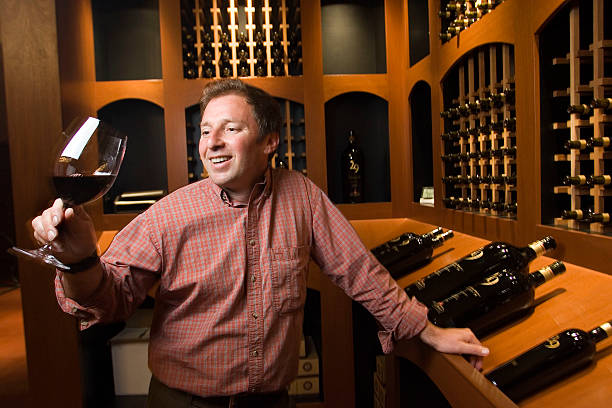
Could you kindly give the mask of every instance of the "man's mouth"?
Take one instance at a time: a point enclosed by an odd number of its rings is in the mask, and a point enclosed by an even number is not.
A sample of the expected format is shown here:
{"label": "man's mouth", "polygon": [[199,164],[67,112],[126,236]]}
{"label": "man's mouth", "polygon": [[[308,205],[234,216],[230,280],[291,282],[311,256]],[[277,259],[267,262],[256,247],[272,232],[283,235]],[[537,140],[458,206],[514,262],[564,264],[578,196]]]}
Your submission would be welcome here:
{"label": "man's mouth", "polygon": [[229,156],[220,156],[222,157],[218,157],[210,158],[210,160],[213,164],[217,164],[222,163],[231,159],[231,157]]}

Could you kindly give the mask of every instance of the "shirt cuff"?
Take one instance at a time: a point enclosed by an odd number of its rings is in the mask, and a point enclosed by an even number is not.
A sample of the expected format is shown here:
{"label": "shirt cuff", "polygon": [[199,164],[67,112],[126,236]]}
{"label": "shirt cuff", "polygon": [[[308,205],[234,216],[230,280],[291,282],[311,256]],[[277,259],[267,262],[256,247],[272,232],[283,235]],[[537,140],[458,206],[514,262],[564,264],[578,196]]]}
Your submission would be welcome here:
{"label": "shirt cuff", "polygon": [[101,282],[98,287],[90,297],[85,301],[80,303],[66,296],[62,281],[64,273],[57,269],[55,280],[55,292],[57,301],[62,311],[76,317],[79,323],[79,329],[84,330],[95,324],[100,322],[102,318],[102,312],[100,307],[100,303],[102,299],[102,295],[109,284],[109,280],[104,272]]}
{"label": "shirt cuff", "polygon": [[428,319],[427,317],[428,309],[425,305],[421,303],[415,298],[406,299],[404,318],[400,320],[399,324],[391,330],[382,330],[378,332],[378,337],[381,344],[383,353],[388,354],[392,352],[396,342],[403,339],[407,339],[415,336],[421,332],[426,326]]}

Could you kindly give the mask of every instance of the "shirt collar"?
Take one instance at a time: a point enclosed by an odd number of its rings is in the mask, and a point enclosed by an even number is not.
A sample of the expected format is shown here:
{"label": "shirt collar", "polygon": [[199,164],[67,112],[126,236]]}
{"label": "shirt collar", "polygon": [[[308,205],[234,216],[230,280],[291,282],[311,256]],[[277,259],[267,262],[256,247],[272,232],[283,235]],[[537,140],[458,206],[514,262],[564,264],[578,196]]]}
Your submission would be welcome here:
{"label": "shirt collar", "polygon": [[268,166],[264,174],[264,179],[254,185],[250,195],[249,202],[248,204],[238,204],[232,202],[228,194],[224,189],[212,182],[211,183],[214,189],[217,193],[219,197],[226,206],[234,208],[246,208],[250,203],[255,203],[270,196],[271,192],[272,178],[272,172],[270,167]]}

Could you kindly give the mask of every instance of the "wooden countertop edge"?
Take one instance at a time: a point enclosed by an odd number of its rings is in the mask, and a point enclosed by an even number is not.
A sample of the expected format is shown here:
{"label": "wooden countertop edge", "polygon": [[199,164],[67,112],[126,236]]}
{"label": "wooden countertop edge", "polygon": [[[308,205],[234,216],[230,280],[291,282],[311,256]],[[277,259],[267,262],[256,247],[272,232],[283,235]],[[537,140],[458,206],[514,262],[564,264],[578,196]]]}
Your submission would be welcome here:
{"label": "wooden countertop edge", "polygon": [[[421,368],[437,386],[454,408],[471,408],[476,407],[517,408],[516,404],[512,402],[509,398],[489,382],[481,373],[476,370],[461,356],[437,352],[414,337],[413,339],[401,341],[395,347],[394,354],[398,357],[406,358]],[[465,392],[469,389],[478,391],[476,392]]]}

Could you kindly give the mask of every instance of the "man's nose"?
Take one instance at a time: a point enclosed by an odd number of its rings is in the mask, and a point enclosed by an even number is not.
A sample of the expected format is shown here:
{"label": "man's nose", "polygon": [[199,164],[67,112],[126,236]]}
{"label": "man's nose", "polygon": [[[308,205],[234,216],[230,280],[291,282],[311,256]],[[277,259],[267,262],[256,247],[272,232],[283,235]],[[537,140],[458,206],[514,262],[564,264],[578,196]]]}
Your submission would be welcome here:
{"label": "man's nose", "polygon": [[222,146],[223,143],[222,132],[221,130],[212,130],[209,134],[207,140],[207,144],[208,148],[213,148],[217,147]]}

